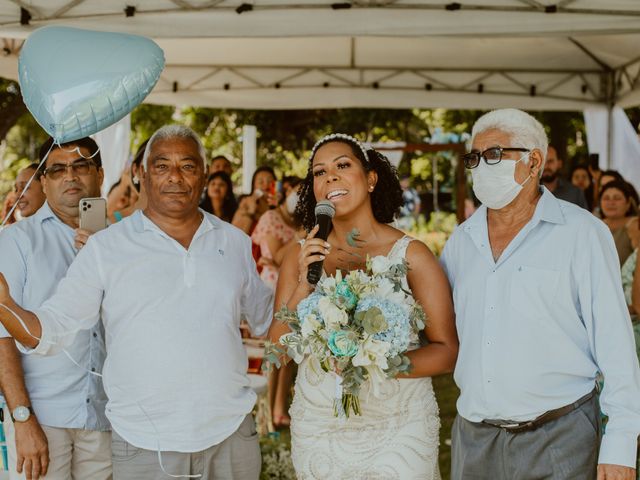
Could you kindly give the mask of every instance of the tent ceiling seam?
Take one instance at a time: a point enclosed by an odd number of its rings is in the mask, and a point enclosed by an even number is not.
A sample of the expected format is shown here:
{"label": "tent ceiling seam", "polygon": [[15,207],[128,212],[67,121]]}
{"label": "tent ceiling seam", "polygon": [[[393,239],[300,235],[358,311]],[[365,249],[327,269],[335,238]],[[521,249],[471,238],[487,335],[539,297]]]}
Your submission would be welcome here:
{"label": "tent ceiling seam", "polygon": [[[564,95],[537,94],[536,97],[557,100],[562,100],[586,104],[598,103],[597,99],[593,98],[591,102],[583,97],[575,97]],[[530,97],[530,92],[517,92],[502,90],[485,91],[483,95],[503,95],[519,97]],[[398,91],[417,91],[429,93],[422,88],[397,86],[391,87],[380,86],[379,90]],[[465,90],[458,88],[451,88],[447,89],[433,88],[432,92],[463,93],[475,94],[475,90]],[[197,89],[190,90],[191,93],[220,92],[226,92],[226,90],[215,88],[207,88]],[[284,85],[280,87],[283,90],[287,89],[292,90],[309,88],[309,86],[300,86]],[[235,87],[233,91],[256,91],[255,87]],[[363,85],[353,87],[359,90],[368,90],[372,87]],[[176,93],[169,89],[167,90],[159,90],[155,93]],[[328,88],[340,89],[346,87],[334,86],[327,87]],[[265,86],[258,89],[265,89],[272,90],[272,87]],[[326,88],[318,86],[318,88]]]}
{"label": "tent ceiling seam", "polygon": [[523,90],[527,92],[529,92],[530,87],[512,77],[507,73],[505,72],[499,72],[502,76],[514,84],[518,86]]}
{"label": "tent ceiling seam", "polygon": [[354,82],[333,72],[329,70],[323,69],[317,69],[322,72],[326,75],[336,79],[347,84],[351,86],[356,86],[359,84],[356,82]]}
{"label": "tent ceiling seam", "polygon": [[199,83],[200,83],[214,76],[223,70],[223,68],[217,67],[205,75],[197,79],[190,84],[189,84],[183,89],[188,90],[190,89]]}
{"label": "tent ceiling seam", "polygon": [[[238,5],[220,6],[221,1],[215,1],[205,5],[195,6],[183,0],[170,0],[177,6],[173,8],[159,8],[145,10],[141,8],[136,8],[136,16],[147,14],[179,13],[186,11],[205,11],[209,10],[228,11],[235,11]],[[558,13],[564,14],[587,15],[601,15],[625,17],[632,16],[640,16],[640,10],[622,10],[599,8],[563,8]],[[444,4],[401,4],[400,0],[388,3],[361,6],[355,3],[354,8],[377,10],[383,9],[398,10],[443,10]],[[330,10],[332,5],[325,3],[317,3],[313,4],[279,4],[253,5],[253,11],[308,10]],[[464,5],[460,10],[469,11],[508,12],[530,13],[538,15],[542,13],[539,9],[532,6],[522,6]],[[61,17],[68,20],[113,17],[121,17],[123,13],[119,8],[118,11],[101,13],[69,15]],[[28,10],[33,14],[35,19],[43,21],[55,18],[51,16],[46,16],[36,7],[21,0],[7,0]],[[2,26],[19,25],[19,21],[0,23]],[[189,5],[182,8],[177,4]]]}
{"label": "tent ceiling seam", "polygon": [[602,60],[596,55],[574,38],[572,37],[568,37],[568,40],[578,47],[581,51],[589,57],[600,66],[603,70],[608,72],[612,70],[610,66]]}
{"label": "tent ceiling seam", "polygon": [[591,84],[591,83],[583,74],[579,74],[579,76],[583,81],[587,88],[587,89],[591,94],[593,98],[599,99],[599,97]]}
{"label": "tent ceiling seam", "polygon": [[490,77],[494,75],[494,73],[492,72],[487,72],[479,77],[461,86],[461,88],[465,89],[471,87],[472,85],[476,85]]}
{"label": "tent ceiling seam", "polygon": [[73,8],[80,4],[84,3],[86,1],[84,0],[73,0],[63,6],[51,15],[50,19],[51,18],[55,19],[60,17]]}
{"label": "tent ceiling seam", "polygon": [[250,82],[259,87],[263,88],[266,86],[260,82],[256,80],[252,77],[234,68],[229,68],[229,71]]}
{"label": "tent ceiling seam", "polygon": [[[36,7],[31,4],[21,0],[8,0],[8,1],[17,5],[22,8],[28,10],[30,14],[34,17],[42,18],[44,16],[42,12]],[[10,23],[16,24],[20,24],[20,21],[12,22]]]}
{"label": "tent ceiling seam", "polygon": [[602,70],[586,69],[560,69],[556,70],[552,69],[536,68],[488,68],[440,67],[427,67],[423,68],[391,66],[363,66],[352,68],[346,66],[334,65],[259,65],[237,64],[225,65],[227,64],[167,64],[165,68],[183,69],[181,68],[192,69],[227,68],[246,69],[292,69],[307,68],[328,69],[346,71],[352,72],[357,71],[382,71],[397,70],[419,72],[452,73],[481,73],[485,72],[498,73],[506,72],[513,73],[556,74],[567,74],[571,73],[580,74],[601,74]]}
{"label": "tent ceiling seam", "polygon": [[561,79],[544,90],[540,92],[540,95],[546,94],[551,92],[557,89],[576,76],[576,74],[570,74],[565,77]]}
{"label": "tent ceiling seam", "polygon": [[286,77],[280,79],[272,83],[271,86],[277,86],[275,85],[283,86],[286,82],[295,78],[297,78],[309,72],[311,70],[307,69],[301,69],[300,71],[292,74]]}

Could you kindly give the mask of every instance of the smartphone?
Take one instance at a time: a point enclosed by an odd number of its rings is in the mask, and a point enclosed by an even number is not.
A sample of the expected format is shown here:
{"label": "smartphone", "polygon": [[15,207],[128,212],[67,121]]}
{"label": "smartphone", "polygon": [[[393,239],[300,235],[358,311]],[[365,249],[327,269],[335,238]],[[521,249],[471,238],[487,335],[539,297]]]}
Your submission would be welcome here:
{"label": "smartphone", "polygon": [[589,155],[589,165],[591,169],[595,171],[600,169],[599,168],[599,154],[597,153],[593,153]]}
{"label": "smartphone", "polygon": [[107,224],[106,199],[102,198],[84,198],[80,200],[79,224],[80,228],[88,231],[94,233],[106,228]]}

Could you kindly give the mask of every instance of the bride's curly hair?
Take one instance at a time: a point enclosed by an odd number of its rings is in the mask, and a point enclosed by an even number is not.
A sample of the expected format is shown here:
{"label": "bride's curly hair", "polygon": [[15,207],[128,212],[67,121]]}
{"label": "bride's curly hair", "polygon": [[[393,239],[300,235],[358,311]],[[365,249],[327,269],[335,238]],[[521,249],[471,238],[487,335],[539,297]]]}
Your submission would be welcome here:
{"label": "bride's curly hair", "polygon": [[299,199],[295,211],[295,217],[304,227],[306,231],[312,230],[316,223],[315,214],[316,201],[313,190],[313,183],[314,179],[312,171],[313,158],[318,149],[326,143],[337,142],[349,145],[353,154],[361,163],[366,172],[376,171],[378,179],[374,189],[370,196],[371,205],[374,217],[379,223],[391,223],[394,219],[403,203],[402,192],[396,169],[392,166],[387,158],[379,152],[373,149],[365,149],[354,138],[352,142],[347,138],[333,138],[329,136],[317,143],[309,160],[308,172],[301,185],[299,192]]}

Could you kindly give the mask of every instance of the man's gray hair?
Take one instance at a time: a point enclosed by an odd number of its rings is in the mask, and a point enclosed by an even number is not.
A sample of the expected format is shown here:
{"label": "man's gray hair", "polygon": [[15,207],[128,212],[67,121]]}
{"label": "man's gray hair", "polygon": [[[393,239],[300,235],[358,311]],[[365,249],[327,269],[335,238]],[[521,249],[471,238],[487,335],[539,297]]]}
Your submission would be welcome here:
{"label": "man's gray hair", "polygon": [[[530,150],[537,149],[542,153],[543,163],[540,170],[541,173],[546,159],[548,140],[544,128],[541,123],[532,116],[521,110],[510,108],[494,110],[484,115],[477,120],[472,129],[472,135],[471,139],[472,144],[477,134],[490,130],[498,130],[508,134],[510,137],[511,145],[504,145],[507,147],[526,148]],[[529,157],[526,157],[523,161],[528,164]]]}
{"label": "man's gray hair", "polygon": [[198,135],[190,128],[186,126],[178,124],[170,124],[159,128],[150,138],[146,146],[143,157],[142,164],[145,170],[147,170],[147,165],[152,146],[156,141],[179,138],[186,138],[191,139],[196,143],[204,167],[206,167],[206,160],[207,156],[206,151]]}

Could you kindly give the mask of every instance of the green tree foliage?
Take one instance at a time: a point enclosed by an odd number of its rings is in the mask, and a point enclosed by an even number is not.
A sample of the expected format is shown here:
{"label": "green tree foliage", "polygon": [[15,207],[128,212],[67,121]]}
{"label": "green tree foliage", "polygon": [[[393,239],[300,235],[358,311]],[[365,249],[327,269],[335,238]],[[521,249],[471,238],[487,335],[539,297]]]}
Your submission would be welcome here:
{"label": "green tree foliage", "polygon": [[[231,159],[235,167],[233,181],[241,182],[242,134],[243,125],[256,125],[258,133],[257,144],[258,165],[271,165],[278,175],[306,175],[309,152],[314,143],[323,135],[334,132],[348,133],[368,142],[401,141],[411,144],[422,144],[439,131],[457,134],[469,133],[473,124],[483,112],[439,109],[427,110],[357,109],[275,111],[235,110],[194,107],[174,107],[143,104],[133,110],[131,147],[133,152],[161,126],[170,123],[184,123],[200,134],[210,158],[221,153]],[[6,192],[19,168],[37,155],[37,148],[47,136],[27,112],[14,121],[12,128],[7,133],[3,147],[3,168],[0,174],[0,194]],[[433,158],[438,157],[438,189],[450,192],[454,186],[454,168],[457,158],[450,152],[427,154],[417,151],[405,153],[398,170],[401,175],[411,175],[413,184],[420,192],[428,193],[434,185]],[[584,154],[587,148],[579,139],[585,137],[581,113],[552,112],[535,114],[547,127],[550,138],[570,162],[565,162],[566,168],[570,168],[572,157]],[[0,82],[0,103],[3,86]]]}

